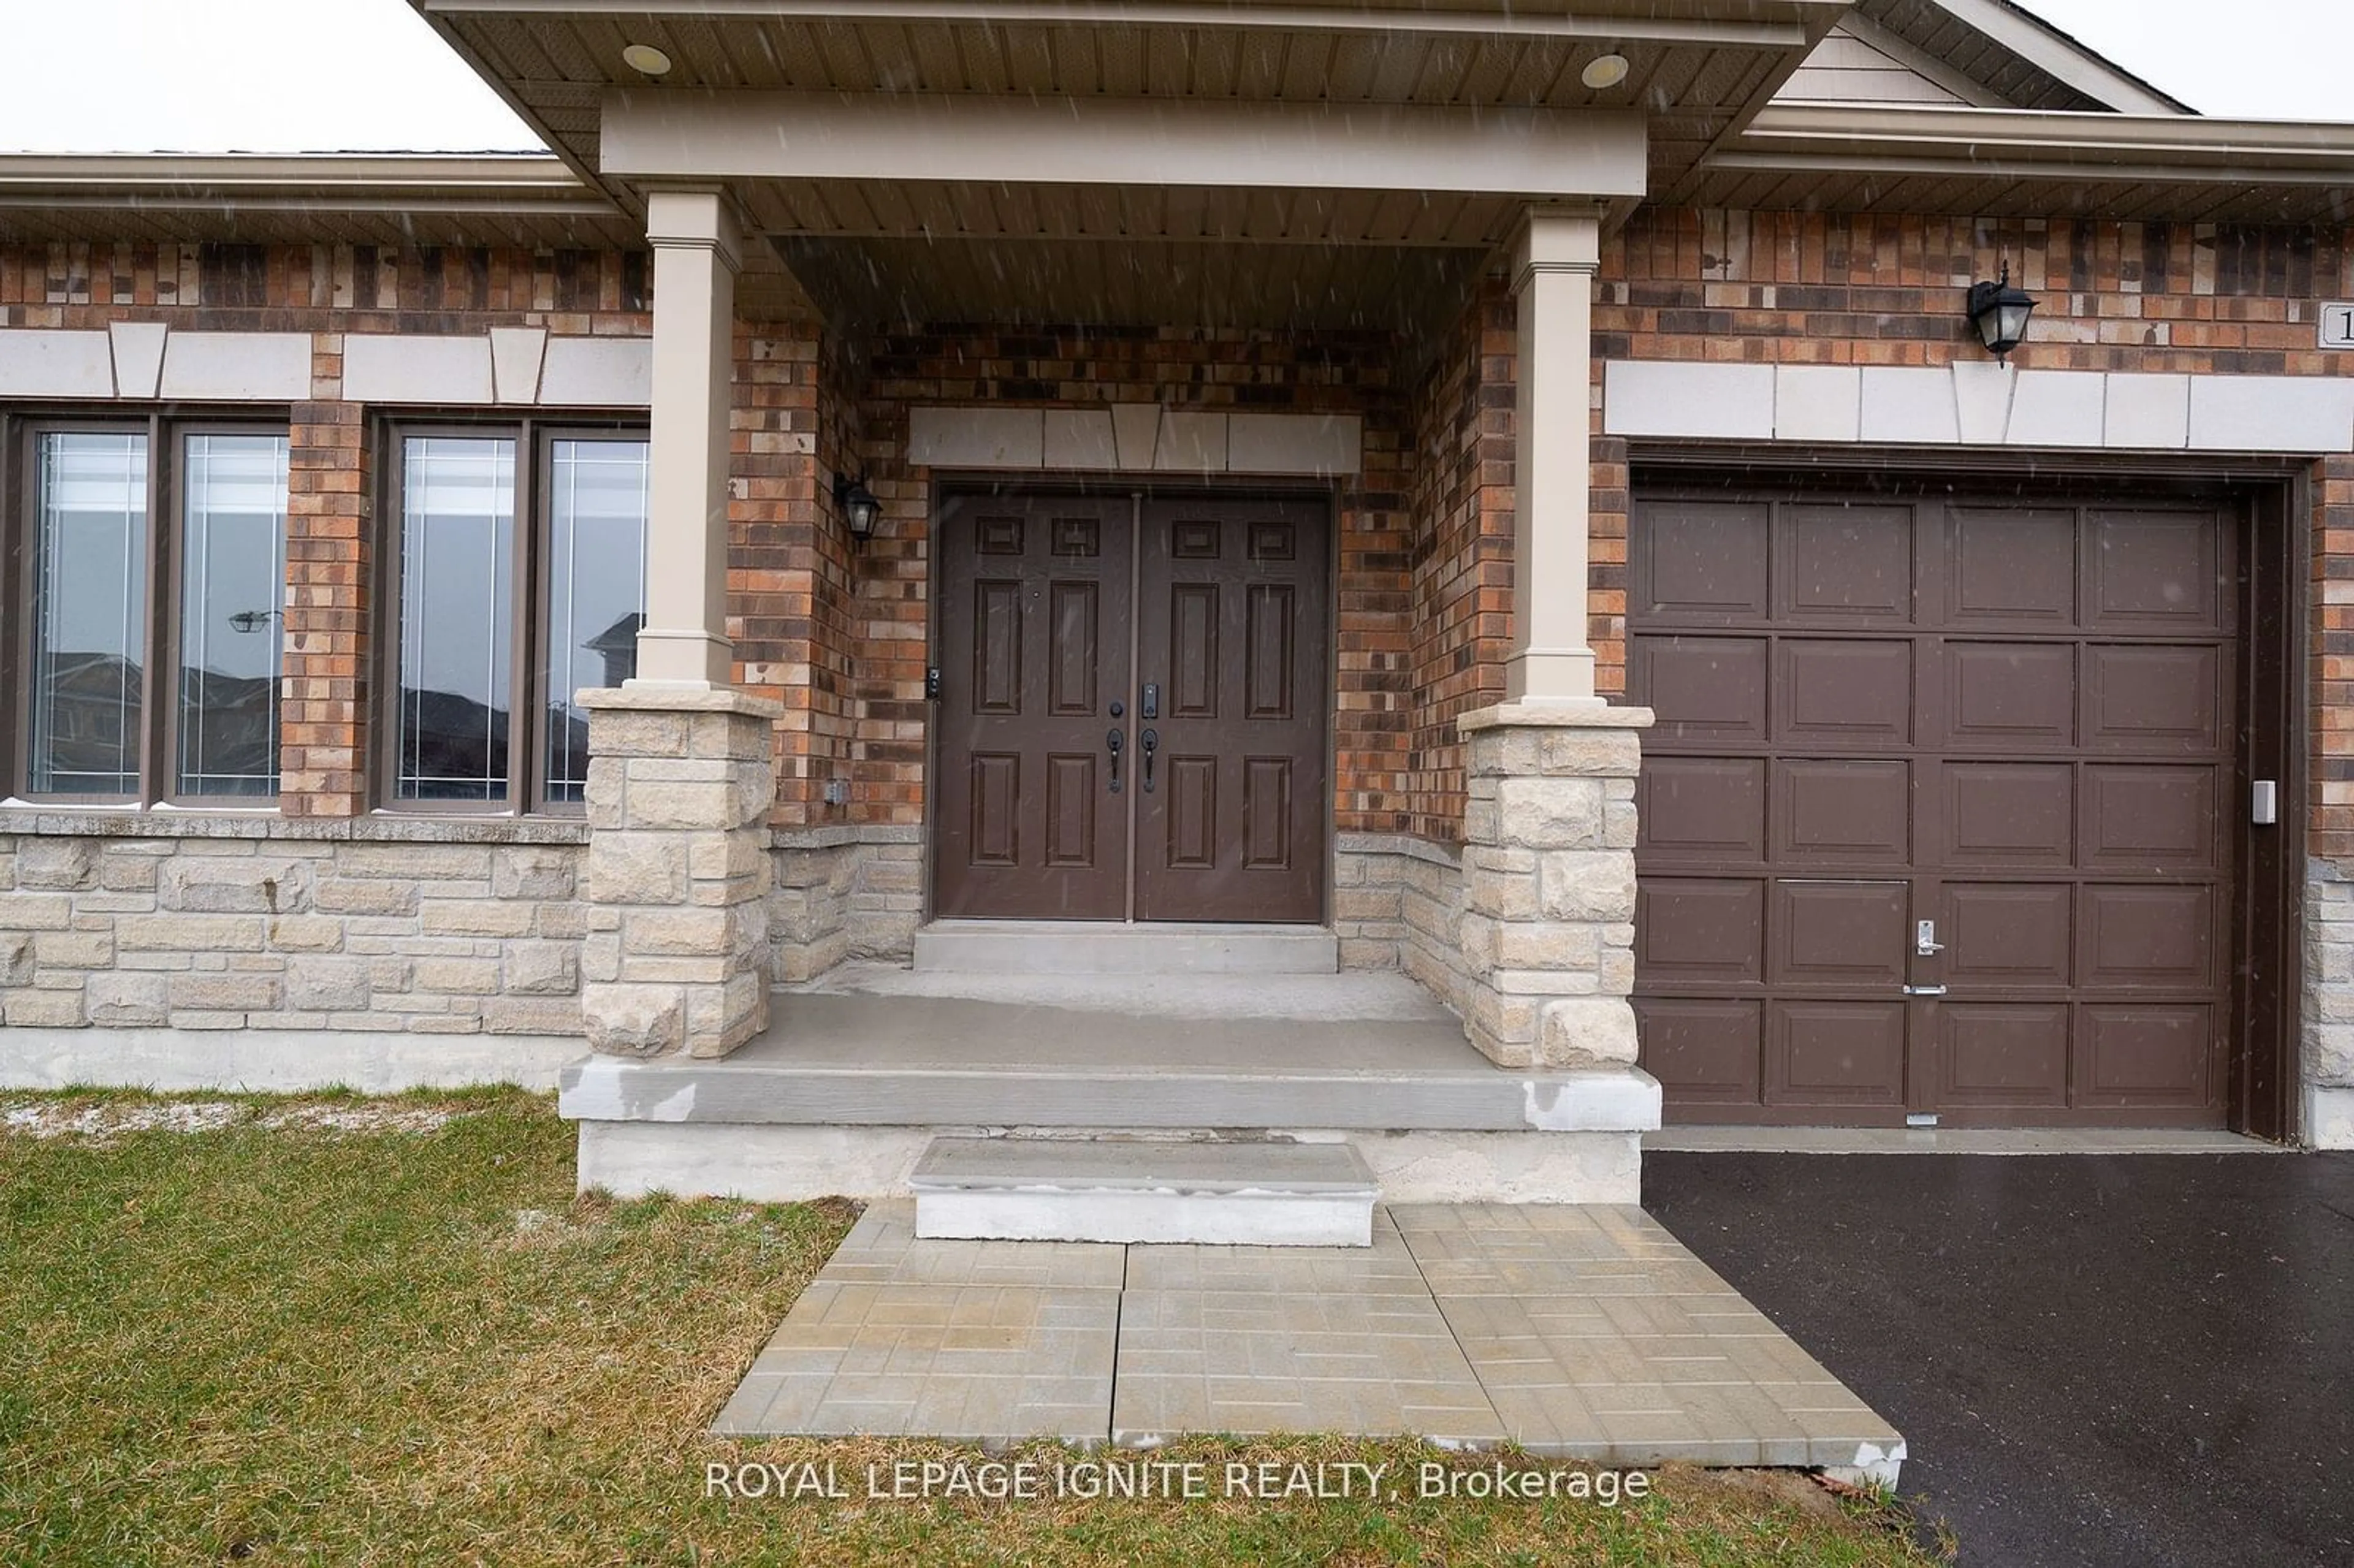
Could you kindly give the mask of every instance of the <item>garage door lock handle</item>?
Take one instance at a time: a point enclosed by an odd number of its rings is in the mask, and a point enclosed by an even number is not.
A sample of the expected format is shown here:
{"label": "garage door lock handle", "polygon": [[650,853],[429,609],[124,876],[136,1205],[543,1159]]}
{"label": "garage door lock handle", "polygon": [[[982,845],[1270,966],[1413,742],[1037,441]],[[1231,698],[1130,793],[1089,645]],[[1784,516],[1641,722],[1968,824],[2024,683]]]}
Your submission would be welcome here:
{"label": "garage door lock handle", "polygon": [[1907,984],[1902,987],[1903,993],[1908,996],[1924,997],[1935,997],[1946,994],[1946,987],[1943,985],[1918,985]]}

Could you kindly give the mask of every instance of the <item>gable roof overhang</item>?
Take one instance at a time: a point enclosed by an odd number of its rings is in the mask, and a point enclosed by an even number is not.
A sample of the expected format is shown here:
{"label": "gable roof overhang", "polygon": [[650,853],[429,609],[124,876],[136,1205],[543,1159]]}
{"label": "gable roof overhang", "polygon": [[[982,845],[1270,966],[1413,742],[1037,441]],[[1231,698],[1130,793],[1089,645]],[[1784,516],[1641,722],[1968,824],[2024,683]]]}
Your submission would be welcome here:
{"label": "gable roof overhang", "polygon": [[2155,115],[2190,115],[2190,107],[2104,58],[2011,0],[1858,0],[1847,24],[1867,37],[1886,37],[1978,85],[1992,102],[2026,110]]}
{"label": "gable roof overhang", "polygon": [[2297,225],[2354,221],[2354,125],[2281,122],[2232,122],[2196,117],[1808,104],[1771,106],[1662,198],[1677,204],[1717,207]]}
{"label": "gable roof overhang", "polygon": [[0,242],[305,243],[378,245],[508,245],[533,248],[644,248],[644,231],[554,156],[544,154],[0,154]]}

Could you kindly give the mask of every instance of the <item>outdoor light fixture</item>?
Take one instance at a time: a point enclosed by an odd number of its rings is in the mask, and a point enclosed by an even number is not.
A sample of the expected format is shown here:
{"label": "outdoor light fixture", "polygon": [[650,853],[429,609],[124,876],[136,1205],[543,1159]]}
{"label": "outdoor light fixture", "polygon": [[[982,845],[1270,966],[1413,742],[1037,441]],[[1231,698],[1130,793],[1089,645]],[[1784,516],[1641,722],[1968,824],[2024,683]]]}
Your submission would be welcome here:
{"label": "outdoor light fixture", "polygon": [[642,74],[651,77],[659,77],[673,69],[673,59],[663,50],[648,44],[633,43],[624,47],[621,52],[622,62]]}
{"label": "outdoor light fixture", "polygon": [[864,477],[854,481],[838,472],[833,481],[833,494],[838,509],[853,538],[862,543],[872,535],[879,514],[880,502],[867,488]]}
{"label": "outdoor light fixture", "polygon": [[1590,90],[1600,90],[1614,87],[1624,81],[1629,73],[1629,63],[1625,56],[1616,53],[1606,53],[1590,61],[1581,70],[1581,81]]}
{"label": "outdoor light fixture", "polygon": [[2002,361],[2025,340],[2030,318],[2038,302],[2010,284],[2007,261],[2003,263],[1998,281],[1978,281],[1971,284],[1967,298],[1967,315],[1988,350]]}

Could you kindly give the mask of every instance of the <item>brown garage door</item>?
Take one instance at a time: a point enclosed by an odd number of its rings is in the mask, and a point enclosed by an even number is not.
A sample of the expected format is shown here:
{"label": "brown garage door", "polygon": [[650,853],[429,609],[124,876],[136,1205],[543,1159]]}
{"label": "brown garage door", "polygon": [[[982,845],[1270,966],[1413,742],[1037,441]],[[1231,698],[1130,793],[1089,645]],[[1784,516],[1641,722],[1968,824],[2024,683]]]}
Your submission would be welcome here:
{"label": "brown garage door", "polygon": [[1723,493],[1639,495],[1629,535],[1629,696],[1658,711],[1641,776],[1637,999],[1645,1056],[1677,1120],[1882,1124],[1935,1112],[1944,1124],[2221,1125],[2231,991],[2236,532],[2230,512],[2195,503],[1796,496],[1729,499]]}

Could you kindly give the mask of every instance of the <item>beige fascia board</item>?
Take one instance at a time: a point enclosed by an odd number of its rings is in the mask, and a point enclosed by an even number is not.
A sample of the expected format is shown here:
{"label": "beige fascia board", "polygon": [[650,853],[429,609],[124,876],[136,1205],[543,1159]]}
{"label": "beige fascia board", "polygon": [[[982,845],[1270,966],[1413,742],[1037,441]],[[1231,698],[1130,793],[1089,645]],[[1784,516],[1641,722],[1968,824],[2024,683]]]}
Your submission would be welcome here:
{"label": "beige fascia board", "polygon": [[335,187],[520,189],[578,194],[583,186],[560,160],[549,154],[0,154],[0,185],[43,183],[88,188],[118,185],[221,188],[273,186],[321,191]]}
{"label": "beige fascia board", "polygon": [[1299,0],[1285,5],[1221,4],[1214,0],[411,0],[429,17],[674,16],[703,21],[770,18],[801,23],[868,21],[976,26],[1131,26],[1248,31],[1407,34],[1636,42],[1786,48],[1801,47],[1846,10],[1850,0],[1773,0],[1747,6],[1747,16],[1728,16],[1711,0],[1685,0],[1682,5],[1610,0],[1571,5],[1466,5],[1424,7],[1399,0],[1387,4]]}
{"label": "beige fascia board", "polygon": [[419,215],[546,217],[613,217],[617,209],[599,193],[584,185],[556,158],[436,154],[411,156],[0,154],[0,207],[89,211],[411,213]]}
{"label": "beige fascia board", "polygon": [[1706,162],[1712,169],[1957,174],[2050,177],[2090,171],[2118,179],[2243,180],[2296,184],[2354,183],[2354,124],[2218,121],[2185,115],[2141,116],[1968,109],[1776,105],[1762,112],[1735,143]]}
{"label": "beige fascia board", "polygon": [[1027,185],[1134,186],[1140,184],[1252,189],[1441,191],[1553,198],[1639,196],[1647,191],[1646,129],[1640,113],[1254,102],[615,90],[605,96],[600,143],[605,175],[638,181],[779,178],[1010,182]]}
{"label": "beige fascia board", "polygon": [[2194,111],[2055,31],[2027,12],[1999,0],[1930,0],[1931,4],[2052,78],[2121,113],[2139,116],[2195,117]]}
{"label": "beige fascia board", "polygon": [[613,209],[554,157],[464,156],[155,155],[0,154],[0,203],[82,207],[218,206],[291,210],[306,205],[341,210],[520,211],[610,215]]}

